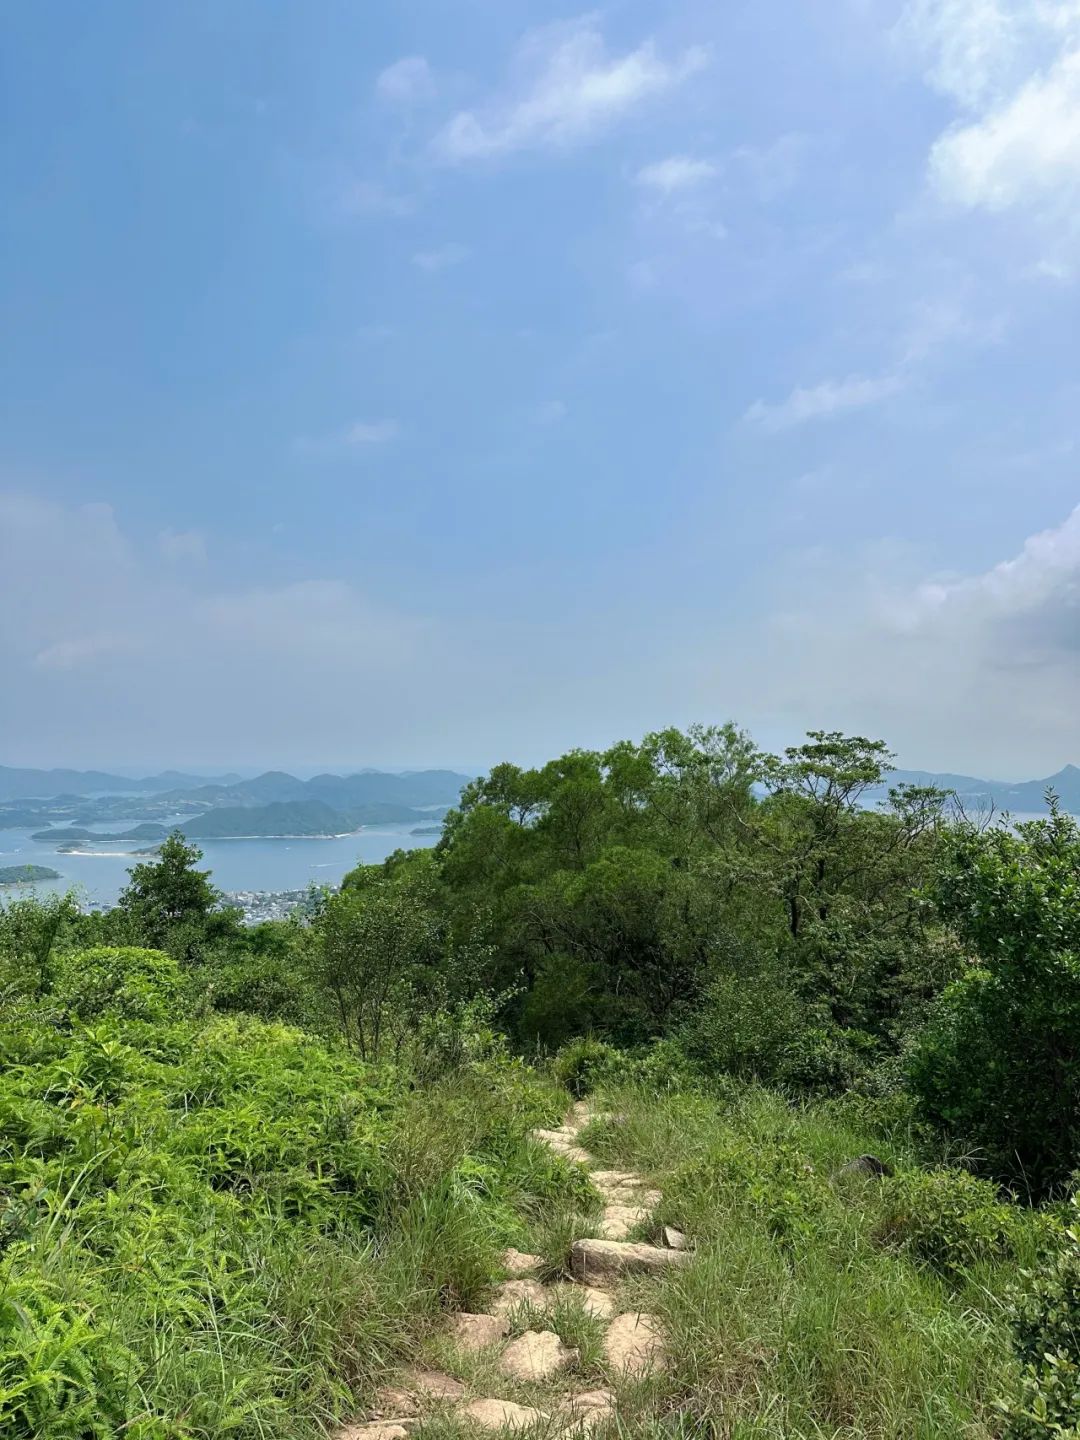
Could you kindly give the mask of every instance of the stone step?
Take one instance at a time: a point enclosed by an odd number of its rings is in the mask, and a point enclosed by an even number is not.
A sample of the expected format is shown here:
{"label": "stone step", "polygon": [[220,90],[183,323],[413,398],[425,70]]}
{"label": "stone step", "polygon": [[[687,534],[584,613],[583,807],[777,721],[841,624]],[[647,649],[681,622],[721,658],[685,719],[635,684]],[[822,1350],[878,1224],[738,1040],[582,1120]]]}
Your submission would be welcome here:
{"label": "stone step", "polygon": [[571,1269],[575,1278],[585,1283],[611,1284],[626,1273],[657,1272],[690,1259],[688,1252],[661,1248],[647,1244],[617,1241],[595,1238],[576,1240],[571,1249]]}
{"label": "stone step", "polygon": [[502,1399],[489,1397],[475,1400],[457,1408],[454,1413],[462,1419],[486,1430],[518,1430],[546,1421],[549,1417],[546,1412]]}
{"label": "stone step", "polygon": [[608,1364],[614,1372],[633,1378],[638,1378],[663,1368],[666,1362],[666,1352],[661,1331],[656,1317],[642,1312],[630,1312],[618,1316],[609,1327],[604,1340],[604,1353]]}
{"label": "stone step", "polygon": [[651,1211],[645,1207],[619,1204],[608,1204],[604,1208],[597,1232],[598,1238],[618,1241],[625,1240],[635,1228],[649,1219]]}
{"label": "stone step", "polygon": [[532,1132],[534,1138],[549,1146],[557,1154],[571,1161],[586,1165],[592,1162],[590,1154],[576,1143],[575,1132],[565,1128],[555,1130],[538,1129]]}
{"label": "stone step", "polygon": [[465,1388],[460,1381],[442,1372],[422,1367],[414,1367],[399,1375],[395,1383],[382,1388],[376,1393],[376,1405],[369,1413],[368,1420],[395,1419],[415,1415],[425,1402],[458,1400],[464,1396]]}
{"label": "stone step", "polygon": [[528,1330],[507,1345],[499,1361],[499,1370],[509,1377],[523,1381],[543,1381],[575,1364],[579,1357],[578,1351],[565,1346],[555,1332]]}
{"label": "stone step", "polygon": [[502,1263],[508,1275],[512,1277],[518,1277],[530,1275],[536,1271],[541,1263],[541,1257],[525,1253],[513,1248],[509,1248],[503,1252]]}
{"label": "stone step", "polygon": [[613,1393],[606,1389],[595,1389],[570,1396],[564,1413],[568,1418],[567,1431],[587,1433],[601,1425],[615,1414],[615,1398]]}
{"label": "stone step", "polygon": [[498,1316],[507,1316],[516,1308],[526,1305],[539,1309],[545,1308],[551,1301],[550,1292],[536,1279],[513,1279],[504,1282],[498,1286],[491,1307],[492,1313]]}
{"label": "stone step", "polygon": [[509,1331],[509,1322],[505,1316],[460,1312],[450,1316],[447,1329],[452,1343],[458,1350],[471,1353],[490,1347],[505,1337]]}
{"label": "stone step", "polygon": [[565,1296],[571,1300],[577,1299],[588,1314],[597,1319],[605,1320],[611,1318],[615,1313],[615,1302],[609,1292],[586,1284],[575,1283],[563,1283],[553,1289],[555,1294]]}

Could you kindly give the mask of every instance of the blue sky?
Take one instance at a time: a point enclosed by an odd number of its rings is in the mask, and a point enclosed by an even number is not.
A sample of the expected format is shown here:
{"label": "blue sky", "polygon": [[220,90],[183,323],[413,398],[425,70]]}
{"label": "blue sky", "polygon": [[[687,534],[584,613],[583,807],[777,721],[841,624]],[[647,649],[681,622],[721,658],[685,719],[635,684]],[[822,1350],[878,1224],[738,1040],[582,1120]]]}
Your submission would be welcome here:
{"label": "blue sky", "polygon": [[91,5],[6,4],[0,93],[4,357],[0,404],[0,654],[7,682],[0,745],[8,764],[487,764],[504,757],[532,760],[670,723],[736,718],[772,745],[819,725],[884,735],[908,764],[1028,776],[1080,757],[1078,457],[1080,406],[1080,0],[878,0],[616,3],[587,12],[532,0],[106,3]]}

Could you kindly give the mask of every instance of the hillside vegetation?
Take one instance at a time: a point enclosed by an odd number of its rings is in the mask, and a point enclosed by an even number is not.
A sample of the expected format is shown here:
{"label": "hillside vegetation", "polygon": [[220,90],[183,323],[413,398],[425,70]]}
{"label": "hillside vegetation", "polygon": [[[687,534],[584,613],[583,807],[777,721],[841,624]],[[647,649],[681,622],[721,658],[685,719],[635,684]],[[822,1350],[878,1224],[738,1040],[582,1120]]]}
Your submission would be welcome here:
{"label": "hillside vegetation", "polygon": [[[772,1437],[1074,1437],[1080,1436],[1080,1254],[1073,1203],[1080,1148],[1080,832],[1052,803],[1048,818],[1017,827],[972,824],[933,786],[897,786],[884,807],[860,803],[887,777],[888,753],[875,741],[822,733],[776,757],[728,727],[664,733],[524,770],[506,764],[466,786],[437,847],[358,869],[302,918],[243,929],[180,836],[140,866],[113,911],[84,916],[70,899],[14,898],[0,907],[0,1434],[47,1440],[315,1437],[355,1420],[361,1440],[395,1440],[397,1415],[437,1436],[465,1435],[484,1423],[483,1399],[543,1433]],[[580,1241],[647,1244],[593,1292],[582,1284]],[[612,1338],[624,1321],[655,1338],[654,1365],[621,1364]],[[518,1372],[508,1358],[545,1344],[555,1369]],[[469,1315],[487,1317],[491,1347],[468,1350]]]}

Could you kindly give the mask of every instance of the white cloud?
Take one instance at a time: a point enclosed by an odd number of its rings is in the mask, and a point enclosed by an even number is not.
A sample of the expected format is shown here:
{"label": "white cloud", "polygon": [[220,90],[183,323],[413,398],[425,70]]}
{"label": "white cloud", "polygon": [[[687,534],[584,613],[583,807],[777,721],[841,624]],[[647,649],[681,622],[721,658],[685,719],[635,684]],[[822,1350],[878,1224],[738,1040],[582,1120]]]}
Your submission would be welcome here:
{"label": "white cloud", "polygon": [[638,171],[636,178],[640,185],[666,193],[692,188],[713,179],[718,173],[718,169],[712,162],[683,155],[676,155],[648,164]]}
{"label": "white cloud", "polygon": [[513,62],[511,82],[504,93],[479,110],[458,112],[434,138],[435,153],[450,164],[481,160],[525,149],[566,147],[589,141],[645,101],[674,88],[707,63],[707,51],[694,46],[671,58],[661,57],[653,39],[622,55],[610,55],[594,15],[538,29],[524,39]]}
{"label": "white cloud", "polygon": [[413,55],[404,57],[383,70],[376,79],[375,92],[379,99],[393,104],[408,105],[430,100],[434,96],[436,89],[433,72],[425,56]]}
{"label": "white cloud", "polygon": [[206,544],[203,535],[196,530],[178,531],[167,529],[158,534],[158,544],[162,555],[166,560],[177,563],[205,564],[207,557]]}
{"label": "white cloud", "polygon": [[434,274],[458,265],[468,259],[471,253],[468,247],[458,243],[449,243],[439,247],[417,252],[412,256],[412,263],[426,273]]}
{"label": "white cloud", "polygon": [[784,401],[772,404],[759,399],[747,411],[745,419],[765,429],[776,431],[787,429],[812,421],[830,419],[842,414],[872,406],[898,393],[904,386],[904,379],[898,374],[875,376],[852,375],[842,380],[826,380],[814,386],[796,387]]}
{"label": "white cloud", "polygon": [[974,123],[950,130],[936,141],[930,155],[930,174],[940,193],[965,207],[999,211],[1023,203],[1049,204],[1055,209],[1064,204],[1071,210],[1080,200],[1080,48],[1063,55],[1049,70],[1032,77],[1012,97],[991,109]]}
{"label": "white cloud", "polygon": [[918,56],[930,84],[957,102],[958,119],[937,138],[929,154],[929,177],[941,197],[961,207],[996,212],[1023,206],[1036,218],[1080,223],[1080,0],[910,0],[897,29],[898,38]]}

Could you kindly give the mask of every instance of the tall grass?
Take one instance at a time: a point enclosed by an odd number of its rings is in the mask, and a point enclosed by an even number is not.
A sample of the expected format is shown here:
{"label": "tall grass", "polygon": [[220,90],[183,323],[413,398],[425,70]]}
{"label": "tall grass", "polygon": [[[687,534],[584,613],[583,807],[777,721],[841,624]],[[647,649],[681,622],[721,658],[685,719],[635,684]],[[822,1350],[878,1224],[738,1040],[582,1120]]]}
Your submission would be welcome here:
{"label": "tall grass", "polygon": [[639,1420],[645,1434],[653,1422],[717,1435],[766,1437],[770,1440],[943,1440],[1001,1435],[1003,1423],[996,1402],[1015,1382],[1001,1299],[1023,1258],[1038,1249],[1041,1221],[1017,1211],[1010,1255],[946,1273],[921,1262],[881,1225],[893,1181],[845,1179],[834,1173],[847,1161],[872,1148],[902,1171],[914,1161],[898,1141],[867,1133],[835,1107],[793,1109],[777,1096],[749,1089],[727,1102],[687,1095],[662,1097],[629,1088],[603,1097],[615,1119],[592,1125],[583,1140],[608,1164],[641,1169],[665,1191],[659,1219],[676,1224],[695,1239],[695,1263],[661,1279],[629,1285],[624,1300],[659,1313],[669,1334],[672,1364]]}

